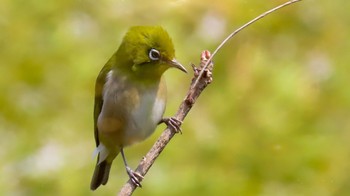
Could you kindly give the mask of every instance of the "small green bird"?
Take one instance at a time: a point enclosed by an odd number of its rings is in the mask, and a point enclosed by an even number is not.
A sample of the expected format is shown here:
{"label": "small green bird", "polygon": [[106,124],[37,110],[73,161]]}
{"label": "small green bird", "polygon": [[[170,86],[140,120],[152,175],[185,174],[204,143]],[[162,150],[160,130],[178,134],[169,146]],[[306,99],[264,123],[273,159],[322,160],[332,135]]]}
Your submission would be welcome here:
{"label": "small green bird", "polygon": [[120,152],[122,156],[127,173],[134,184],[141,187],[140,181],[143,177],[139,174],[131,170],[124,155],[123,148],[130,145],[144,140],[153,133],[157,125],[163,122],[177,131],[181,122],[173,118],[162,118],[166,104],[166,86],[162,76],[167,69],[173,67],[177,68],[184,72],[187,72],[185,68],[175,60],[175,50],[171,39],[168,34],[162,27],[156,26],[136,26],[130,28],[124,37],[122,42],[118,49],[104,66],[97,77],[95,89],[94,124],[94,131],[96,146],[97,162],[90,186],[91,190],[97,189],[101,184],[104,185],[107,183],[111,166],[114,159]]}

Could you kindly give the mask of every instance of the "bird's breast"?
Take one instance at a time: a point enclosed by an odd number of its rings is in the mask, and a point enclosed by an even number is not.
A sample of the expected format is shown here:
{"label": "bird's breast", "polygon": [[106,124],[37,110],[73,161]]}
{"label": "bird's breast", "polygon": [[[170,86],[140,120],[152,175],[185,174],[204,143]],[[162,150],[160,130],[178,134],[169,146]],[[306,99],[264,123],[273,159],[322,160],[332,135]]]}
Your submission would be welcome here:
{"label": "bird's breast", "polygon": [[[166,100],[161,98],[162,97],[157,97],[157,91],[153,89],[146,92],[142,92],[139,97],[139,103],[130,113],[129,120],[128,124],[126,128],[126,140],[136,140],[135,143],[139,140],[143,140],[151,134],[153,133],[157,125],[160,121],[164,112],[165,108]],[[135,141],[130,141],[131,144]]]}
{"label": "bird's breast", "polygon": [[126,146],[143,140],[153,133],[157,125],[162,118],[165,109],[166,101],[166,88],[164,82],[161,80],[151,85],[136,84],[127,81],[127,78],[118,77],[114,79],[112,77],[112,72],[108,74],[106,83],[104,87],[103,100],[103,106],[98,121],[99,134],[101,134],[108,138],[108,143],[115,143],[120,146]]}

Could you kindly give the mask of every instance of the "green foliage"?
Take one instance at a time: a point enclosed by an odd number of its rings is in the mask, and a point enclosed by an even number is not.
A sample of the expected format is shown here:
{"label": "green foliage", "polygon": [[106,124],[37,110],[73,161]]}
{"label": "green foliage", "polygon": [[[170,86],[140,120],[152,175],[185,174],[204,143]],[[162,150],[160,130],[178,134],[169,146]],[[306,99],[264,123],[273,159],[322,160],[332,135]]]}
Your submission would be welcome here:
{"label": "green foliage", "polygon": [[[214,81],[202,95],[184,123],[183,134],[176,136],[152,168],[143,183],[144,188],[137,190],[134,195],[346,195],[350,193],[349,163],[350,145],[348,141],[350,137],[350,92],[347,88],[350,76],[348,65],[350,61],[349,22],[350,2],[317,1],[309,0],[283,9],[249,27],[231,40],[215,58]],[[172,37],[176,49],[177,59],[189,69],[190,62],[198,62],[200,52],[205,49],[213,50],[225,36],[244,23],[266,10],[284,1],[230,0],[213,1],[205,0],[188,1],[184,0],[148,1],[135,0],[99,1],[34,1],[3,0],[0,9],[0,124],[1,162],[0,195],[115,195],[127,179],[120,156],[115,162],[108,185],[92,193],[88,188],[95,162],[91,157],[95,146],[93,135],[93,97],[95,80],[99,71],[120,44],[121,37],[131,25],[162,25]],[[192,76],[169,70],[166,74],[169,94],[167,115],[173,115],[185,94]],[[164,127],[163,125],[150,139],[125,150],[131,165],[135,166],[148,150]]]}

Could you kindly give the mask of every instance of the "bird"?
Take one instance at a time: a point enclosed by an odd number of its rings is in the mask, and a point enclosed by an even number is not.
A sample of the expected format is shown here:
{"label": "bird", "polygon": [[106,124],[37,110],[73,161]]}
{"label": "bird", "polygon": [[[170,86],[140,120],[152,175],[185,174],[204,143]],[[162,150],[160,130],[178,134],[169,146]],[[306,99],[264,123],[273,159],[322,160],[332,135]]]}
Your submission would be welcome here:
{"label": "bird", "polygon": [[163,74],[168,68],[176,68],[186,73],[188,71],[175,58],[175,50],[172,40],[166,30],[160,26],[132,26],[126,33],[118,49],[107,62],[101,70],[97,77],[95,86],[94,109],[94,134],[96,146],[95,153],[97,157],[97,161],[92,178],[90,186],[90,190],[95,190],[101,185],[107,185],[112,163],[119,153],[121,154],[127,174],[133,183],[137,186],[141,187],[140,182],[144,177],[133,170],[128,166],[124,152],[124,148],[144,140],[152,134],[156,128],[158,124],[163,123],[177,132],[179,131],[179,126],[182,122],[173,117],[164,119],[163,115],[165,110],[167,98],[166,86]]}

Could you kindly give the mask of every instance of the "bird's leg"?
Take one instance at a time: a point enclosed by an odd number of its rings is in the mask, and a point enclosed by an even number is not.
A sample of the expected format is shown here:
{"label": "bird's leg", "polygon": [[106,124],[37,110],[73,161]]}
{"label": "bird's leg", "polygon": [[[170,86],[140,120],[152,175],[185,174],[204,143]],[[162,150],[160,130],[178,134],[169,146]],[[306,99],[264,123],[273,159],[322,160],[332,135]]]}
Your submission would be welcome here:
{"label": "bird's leg", "polygon": [[138,187],[142,187],[142,186],[140,182],[140,181],[144,179],[144,177],[138,173],[133,171],[128,165],[124,154],[123,148],[121,148],[121,153],[124,163],[126,170],[127,173],[132,182]]}
{"label": "bird's leg", "polygon": [[162,118],[158,124],[165,123],[168,127],[169,128],[170,128],[177,133],[181,133],[182,135],[182,131],[180,125],[181,127],[182,121],[179,120],[173,117],[169,117],[171,118]]}

